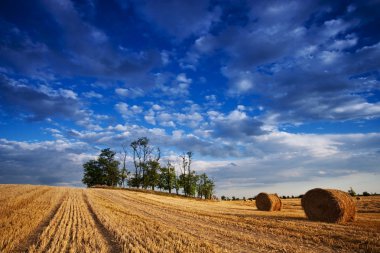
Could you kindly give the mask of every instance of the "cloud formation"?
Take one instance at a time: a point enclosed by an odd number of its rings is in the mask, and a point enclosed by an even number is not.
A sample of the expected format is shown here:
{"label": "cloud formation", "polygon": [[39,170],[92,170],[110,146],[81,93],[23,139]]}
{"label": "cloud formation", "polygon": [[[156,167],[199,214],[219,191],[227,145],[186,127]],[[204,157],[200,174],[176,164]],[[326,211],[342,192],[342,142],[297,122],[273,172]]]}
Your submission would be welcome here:
{"label": "cloud formation", "polygon": [[77,1],[65,0],[54,2],[41,0],[31,3],[27,1],[3,1],[0,10],[0,162],[0,182],[19,182],[79,185],[81,176],[81,163],[96,154],[98,149],[109,146],[117,151],[122,143],[127,143],[141,136],[148,136],[154,145],[161,147],[163,158],[176,160],[176,155],[189,150],[194,152],[194,168],[199,171],[205,171],[215,178],[218,192],[245,194],[253,189],[268,189],[273,185],[275,191],[290,191],[292,185],[298,185],[297,191],[308,185],[337,181],[341,187],[356,186],[367,179],[369,190],[379,188],[371,180],[379,163],[380,85],[380,71],[378,61],[380,57],[380,19],[376,11],[380,6],[377,1],[350,2],[308,1],[125,1]]}
{"label": "cloud formation", "polygon": [[46,86],[33,87],[26,83],[10,79],[4,76],[0,76],[0,90],[2,91],[0,95],[2,105],[10,108],[10,111],[17,112],[26,113],[29,120],[42,120],[52,116],[56,117],[77,118],[84,114],[80,110],[80,103],[77,98],[77,94],[71,90],[65,89],[54,90]]}
{"label": "cloud formation", "polygon": [[38,184],[61,185],[69,185],[82,186],[81,180],[82,171],[81,164],[92,156],[84,152],[88,152],[87,144],[79,142],[71,142],[59,140],[55,141],[34,142],[36,143],[25,142],[9,141],[5,139],[0,139],[0,179],[1,183],[17,183]]}

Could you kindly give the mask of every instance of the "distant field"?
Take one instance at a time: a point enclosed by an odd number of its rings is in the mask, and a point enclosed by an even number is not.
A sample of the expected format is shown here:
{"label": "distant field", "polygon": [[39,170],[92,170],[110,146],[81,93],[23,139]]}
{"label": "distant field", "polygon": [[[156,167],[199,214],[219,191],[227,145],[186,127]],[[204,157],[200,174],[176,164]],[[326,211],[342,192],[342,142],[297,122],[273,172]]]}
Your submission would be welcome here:
{"label": "distant field", "polygon": [[256,209],[254,201],[203,201],[122,190],[61,188],[57,187],[22,185],[0,185],[0,252],[173,252],[380,252],[380,196],[362,197],[357,202],[357,221],[341,225],[307,221],[300,204],[300,199],[283,199],[284,207],[282,212],[263,212]]}

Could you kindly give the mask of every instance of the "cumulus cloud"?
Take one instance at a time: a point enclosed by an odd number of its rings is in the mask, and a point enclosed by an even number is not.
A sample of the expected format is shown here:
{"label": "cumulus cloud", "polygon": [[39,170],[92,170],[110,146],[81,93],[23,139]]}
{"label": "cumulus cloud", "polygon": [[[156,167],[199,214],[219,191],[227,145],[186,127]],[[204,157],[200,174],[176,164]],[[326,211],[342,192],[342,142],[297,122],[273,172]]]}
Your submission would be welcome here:
{"label": "cumulus cloud", "polygon": [[262,128],[263,124],[262,122],[252,117],[249,117],[243,110],[241,110],[245,108],[240,105],[238,108],[232,111],[227,115],[223,115],[217,112],[213,111],[209,111],[208,114],[211,120],[210,124],[212,128],[212,136],[216,138],[229,139],[242,140],[248,137],[265,134],[265,132]]}
{"label": "cumulus cloud", "polygon": [[34,87],[30,84],[8,78],[4,76],[0,76],[1,103],[5,108],[9,108],[9,111],[13,113],[17,112],[29,114],[28,118],[32,120],[42,120],[51,116],[55,116],[74,119],[84,115],[84,112],[80,110],[81,105],[77,98],[77,94],[71,90],[65,89],[54,90],[46,86]]}
{"label": "cumulus cloud", "polygon": [[144,96],[145,91],[140,88],[136,87],[137,88],[117,88],[115,89],[115,93],[121,96],[126,97],[135,98]]}
{"label": "cumulus cloud", "polygon": [[130,106],[126,103],[122,102],[118,102],[120,103],[115,104],[114,108],[119,112],[124,119],[130,119],[131,117],[135,117],[139,114],[143,113],[143,108],[140,106],[135,105],[131,106]]}
{"label": "cumulus cloud", "polygon": [[155,112],[153,110],[149,110],[145,115],[144,117],[145,121],[152,125],[156,125]]}
{"label": "cumulus cloud", "polygon": [[88,91],[90,92],[85,92],[81,94],[84,96],[84,97],[92,99],[93,98],[99,99],[103,98],[103,95],[94,91]]}
{"label": "cumulus cloud", "polygon": [[[258,2],[252,2],[249,17],[256,22],[249,22],[244,26],[231,26],[227,27],[217,34],[209,34],[201,36],[194,42],[194,49],[201,54],[208,56],[223,52],[230,58],[226,65],[221,67],[221,73],[229,79],[229,95],[249,96],[256,95],[265,102],[270,114],[279,115],[278,120],[289,123],[297,123],[307,120],[350,120],[358,118],[379,117],[378,102],[368,101],[362,94],[369,90],[378,90],[379,81],[375,74],[362,78],[355,77],[369,73],[376,73],[380,71],[373,60],[380,57],[378,40],[367,46],[360,41],[355,33],[361,26],[348,10],[343,10],[340,17],[330,18],[327,13],[338,6],[321,5],[317,16],[312,15],[316,2],[309,2],[300,4],[291,1],[286,3]],[[361,16],[364,24],[375,21],[367,21],[367,17]]]}
{"label": "cumulus cloud", "polygon": [[[326,135],[292,134],[281,132],[257,137],[250,148],[250,153],[257,155],[240,159],[235,159],[232,166],[228,160],[221,160],[217,163],[204,161],[204,165],[206,169],[216,180],[219,192],[223,193],[230,192],[235,192],[237,185],[241,188],[240,192],[245,195],[250,193],[247,189],[272,188],[278,184],[285,183],[288,192],[293,192],[290,186],[295,182],[310,182],[317,181],[321,184],[325,184],[333,177],[335,181],[345,177],[363,174],[372,174],[377,173],[377,168],[379,148],[372,140],[376,142],[380,138],[379,134],[348,134]],[[358,181],[350,181],[350,182],[363,189],[363,186],[357,185]]]}
{"label": "cumulus cloud", "polygon": [[[354,4],[313,1],[241,1],[230,3],[223,1],[116,1],[114,5],[100,1],[93,2],[64,0],[59,2],[9,3],[2,8],[0,39],[0,126],[4,136],[0,143],[0,182],[24,182],[58,184],[77,184],[81,177],[81,162],[96,152],[92,147],[110,147],[117,150],[121,143],[126,143],[141,136],[148,136],[154,145],[162,147],[163,156],[175,159],[176,154],[189,150],[195,153],[194,169],[207,172],[215,179],[218,192],[260,188],[278,185],[282,182],[291,186],[295,182],[321,182],[333,178],[341,179],[376,173],[379,151],[379,136],[376,127],[380,117],[379,82],[380,34],[373,31],[380,19],[371,13],[379,7],[376,1]],[[41,123],[43,132],[25,131],[28,139],[48,137],[56,141],[10,141],[11,131],[13,124],[28,129],[36,129]],[[324,129],[317,128],[321,122],[332,125],[329,131],[359,132],[363,134],[320,134]],[[19,118],[45,121],[41,122],[20,121]],[[339,129],[340,124],[356,128]],[[23,18],[16,14],[22,12]]]}
{"label": "cumulus cloud", "polygon": [[88,159],[93,157],[93,150],[89,149],[88,145],[83,142],[72,142],[60,140],[54,141],[30,142],[23,142],[11,141],[4,139],[0,139],[0,181],[3,183],[19,183],[38,184],[61,185],[71,185],[82,186],[81,179],[83,171],[81,167],[82,163]]}
{"label": "cumulus cloud", "polygon": [[[192,83],[192,79],[187,77],[185,73],[181,73],[177,75],[175,79],[170,82],[172,83],[163,83],[159,82],[156,87],[156,91],[157,89],[161,94],[169,97],[173,99],[185,97],[189,95],[190,84]],[[169,80],[164,80],[167,81]]]}

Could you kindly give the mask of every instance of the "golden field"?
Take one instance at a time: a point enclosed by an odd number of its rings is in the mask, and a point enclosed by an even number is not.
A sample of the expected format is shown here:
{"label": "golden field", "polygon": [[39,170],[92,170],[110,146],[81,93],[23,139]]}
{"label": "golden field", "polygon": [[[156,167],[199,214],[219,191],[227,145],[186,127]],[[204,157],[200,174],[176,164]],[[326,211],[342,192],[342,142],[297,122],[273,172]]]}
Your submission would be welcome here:
{"label": "golden field", "polygon": [[357,218],[355,222],[340,224],[314,222],[307,220],[300,204],[300,199],[283,199],[283,210],[279,212],[265,212],[256,210],[255,201],[205,201],[125,190],[93,189],[84,189],[57,187],[22,185],[0,185],[0,252],[380,252],[380,196],[361,197],[357,202]]}

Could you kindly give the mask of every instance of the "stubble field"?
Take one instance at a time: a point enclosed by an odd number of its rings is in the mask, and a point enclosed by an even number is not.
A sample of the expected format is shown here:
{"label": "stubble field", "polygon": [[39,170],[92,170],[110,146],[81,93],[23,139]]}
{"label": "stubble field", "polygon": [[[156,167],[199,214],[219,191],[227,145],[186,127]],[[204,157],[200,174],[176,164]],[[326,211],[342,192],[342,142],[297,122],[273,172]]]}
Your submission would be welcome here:
{"label": "stubble field", "polygon": [[284,206],[282,212],[263,212],[256,209],[254,201],[204,201],[124,190],[92,189],[82,189],[24,185],[0,185],[0,252],[380,252],[380,196],[362,197],[357,202],[357,218],[355,222],[343,224],[333,224],[308,221],[305,216],[300,204],[300,199],[283,199]]}

